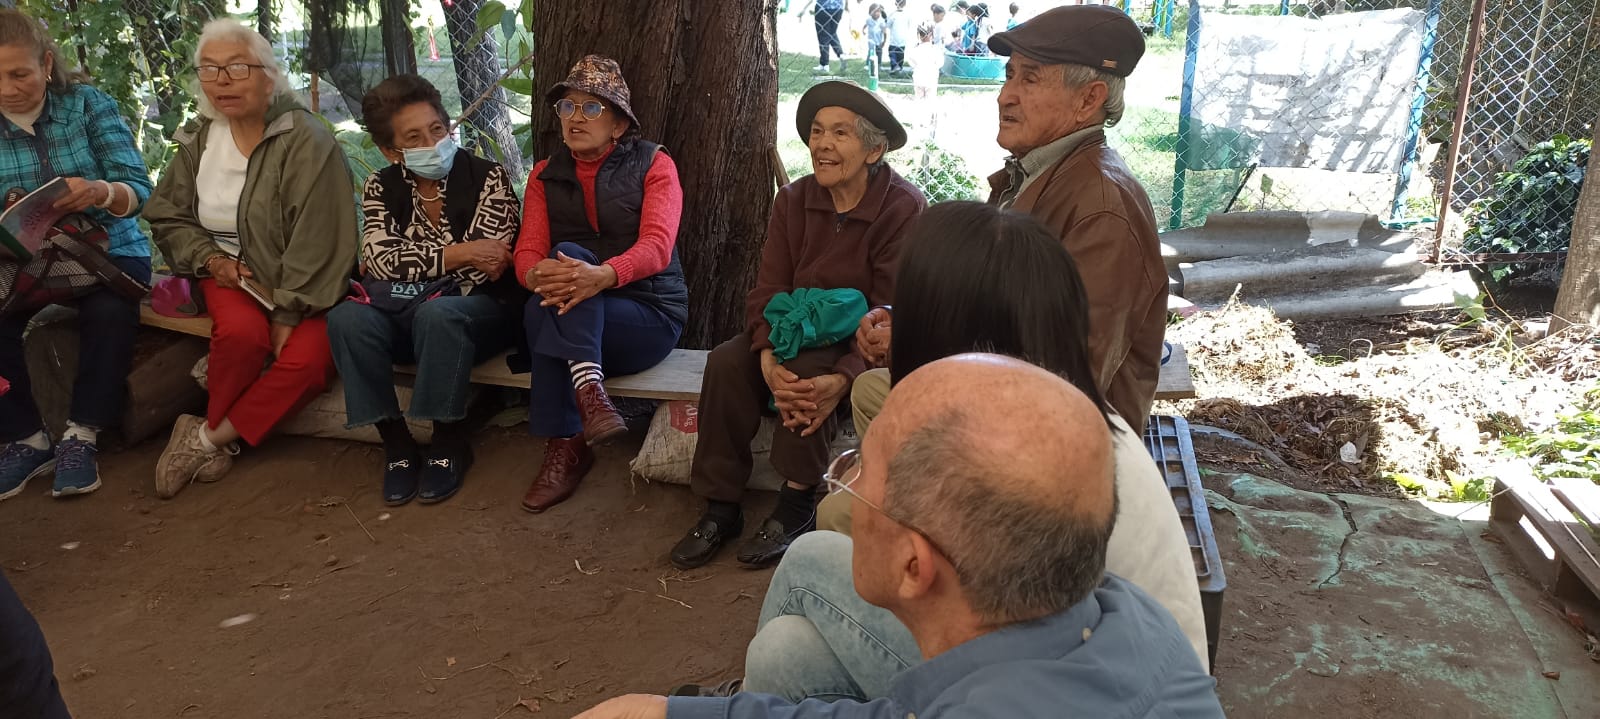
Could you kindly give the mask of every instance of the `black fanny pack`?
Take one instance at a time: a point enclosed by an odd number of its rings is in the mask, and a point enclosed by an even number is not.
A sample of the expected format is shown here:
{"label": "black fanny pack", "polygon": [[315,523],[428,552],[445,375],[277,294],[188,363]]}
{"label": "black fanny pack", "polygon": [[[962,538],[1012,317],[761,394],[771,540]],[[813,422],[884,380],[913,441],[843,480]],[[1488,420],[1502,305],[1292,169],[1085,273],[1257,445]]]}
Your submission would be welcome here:
{"label": "black fanny pack", "polygon": [[454,278],[446,277],[433,280],[414,282],[382,280],[367,277],[357,282],[352,282],[350,301],[366,304],[393,316],[403,325],[409,327],[417,310],[426,302],[440,297],[460,295],[460,286]]}

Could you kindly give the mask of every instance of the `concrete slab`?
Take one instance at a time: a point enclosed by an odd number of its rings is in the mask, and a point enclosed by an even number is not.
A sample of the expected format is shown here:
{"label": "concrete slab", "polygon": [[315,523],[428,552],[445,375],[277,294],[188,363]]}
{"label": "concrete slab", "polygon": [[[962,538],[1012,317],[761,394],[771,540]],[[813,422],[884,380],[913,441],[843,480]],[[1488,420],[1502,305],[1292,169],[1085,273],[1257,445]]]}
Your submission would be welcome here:
{"label": "concrete slab", "polygon": [[[1468,273],[1432,270],[1411,281],[1389,286],[1362,286],[1271,296],[1240,295],[1243,302],[1271,307],[1278,316],[1293,320],[1380,316],[1426,311],[1454,307],[1458,296],[1472,298],[1480,292]],[[1220,306],[1220,301],[1197,303],[1204,309],[1214,309]]]}
{"label": "concrete slab", "polygon": [[1368,248],[1335,246],[1231,257],[1181,264],[1182,285],[1179,293],[1193,302],[1224,302],[1239,286],[1244,297],[1262,297],[1282,293],[1299,293],[1352,287],[1403,284],[1421,276],[1427,269],[1416,255]]}
{"label": "concrete slab", "polygon": [[1169,263],[1206,261],[1220,258],[1326,246],[1364,247],[1394,252],[1411,251],[1415,238],[1412,232],[1385,229],[1375,216],[1352,212],[1329,211],[1319,212],[1270,211],[1212,214],[1203,226],[1171,231],[1161,235],[1164,257]]}
{"label": "concrete slab", "polygon": [[[1313,710],[1326,716],[1467,717],[1590,717],[1600,715],[1600,700],[1594,688],[1600,668],[1580,655],[1581,638],[1550,614],[1536,609],[1537,592],[1526,580],[1506,574],[1497,562],[1493,577],[1471,542],[1480,529],[1414,502],[1345,494],[1318,494],[1243,474],[1208,476],[1208,502],[1230,580],[1217,665],[1219,692],[1230,717],[1272,717]],[[1557,666],[1562,673],[1559,683],[1543,675]]]}

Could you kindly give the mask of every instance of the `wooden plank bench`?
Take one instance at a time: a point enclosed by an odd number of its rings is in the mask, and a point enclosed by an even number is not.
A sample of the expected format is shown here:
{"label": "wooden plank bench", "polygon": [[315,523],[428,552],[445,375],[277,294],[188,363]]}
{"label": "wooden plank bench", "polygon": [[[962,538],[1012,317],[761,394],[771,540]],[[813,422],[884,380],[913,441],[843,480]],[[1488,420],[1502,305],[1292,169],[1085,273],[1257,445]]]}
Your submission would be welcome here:
{"label": "wooden plank bench", "polygon": [[[637,374],[607,378],[604,383],[608,393],[615,396],[660,400],[698,400],[708,350],[675,349],[665,360],[653,368]],[[1193,398],[1196,394],[1185,350],[1181,344],[1174,344],[1168,363],[1162,367],[1156,395],[1159,400]],[[471,381],[480,384],[519,388],[527,388],[529,380],[527,374],[512,374],[505,360],[508,352],[479,364],[472,372]],[[148,326],[204,337],[210,337],[211,323],[209,318],[173,318],[158,314],[146,304],[141,307],[141,323]],[[401,365],[395,368],[402,372],[413,372],[413,368]]]}

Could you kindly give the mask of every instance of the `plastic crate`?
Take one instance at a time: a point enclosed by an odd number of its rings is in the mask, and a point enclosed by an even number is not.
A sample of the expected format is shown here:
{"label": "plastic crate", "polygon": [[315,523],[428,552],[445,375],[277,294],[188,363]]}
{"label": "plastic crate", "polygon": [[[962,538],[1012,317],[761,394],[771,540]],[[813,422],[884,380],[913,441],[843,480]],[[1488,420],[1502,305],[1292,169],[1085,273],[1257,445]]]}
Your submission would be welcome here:
{"label": "plastic crate", "polygon": [[1214,671],[1220,632],[1221,607],[1226,582],[1193,449],[1188,423],[1182,417],[1151,415],[1145,430],[1145,440],[1147,448],[1164,477],[1188,539],[1201,597],[1207,636],[1209,664]]}

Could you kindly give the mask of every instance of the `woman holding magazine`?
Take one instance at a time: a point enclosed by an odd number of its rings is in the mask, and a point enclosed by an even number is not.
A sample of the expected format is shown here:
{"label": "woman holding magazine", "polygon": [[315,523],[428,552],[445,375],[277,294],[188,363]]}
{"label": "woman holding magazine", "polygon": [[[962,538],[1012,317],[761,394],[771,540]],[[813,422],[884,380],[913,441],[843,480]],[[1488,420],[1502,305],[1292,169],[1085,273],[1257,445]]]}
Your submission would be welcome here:
{"label": "woman holding magazine", "polygon": [[[8,203],[61,177],[65,193],[53,203],[58,210],[84,213],[107,231],[110,260],[123,274],[147,284],[151,270],[149,241],[132,218],[152,191],[148,173],[134,139],[112,98],[87,84],[85,75],[72,69],[38,21],[20,11],[0,10],[0,189]],[[127,381],[138,320],[138,301],[103,285],[76,298],[81,352],[66,428],[59,442],[53,445],[33,398],[21,340],[32,312],[16,312],[0,317],[0,372],[13,386],[0,397],[0,501],[20,494],[29,480],[55,472],[51,495],[60,497],[91,492],[100,486],[95,457],[99,430],[118,424],[123,414]]]}
{"label": "woman holding magazine", "polygon": [[179,149],[145,208],[154,238],[176,273],[198,279],[196,285],[213,323],[208,374],[209,398],[206,417],[180,416],[156,469],[157,494],[169,499],[194,480],[215,481],[230,469],[239,439],[255,446],[325,389],[333,369],[324,313],[347,294],[358,242],[354,191],[343,152],[323,120],[306,109],[294,96],[269,43],[259,34],[232,19],[217,19],[205,25],[195,55],[201,118],[177,134]]}

